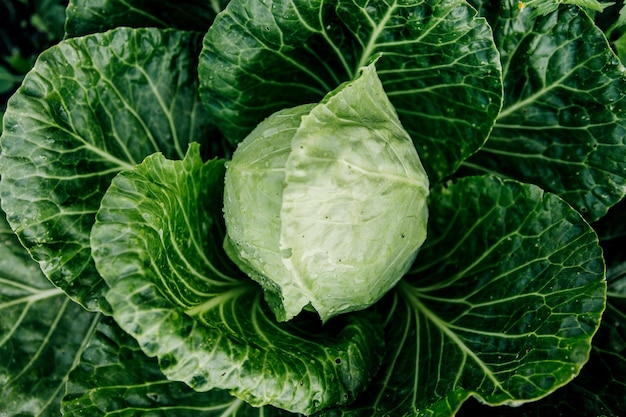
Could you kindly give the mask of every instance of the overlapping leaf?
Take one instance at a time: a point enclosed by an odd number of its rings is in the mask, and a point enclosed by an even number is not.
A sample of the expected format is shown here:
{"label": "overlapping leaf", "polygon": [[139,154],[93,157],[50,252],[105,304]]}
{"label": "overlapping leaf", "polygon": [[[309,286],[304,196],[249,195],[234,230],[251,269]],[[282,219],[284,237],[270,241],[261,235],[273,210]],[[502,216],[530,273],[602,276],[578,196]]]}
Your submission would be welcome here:
{"label": "overlapping leaf", "polygon": [[626,75],[623,67],[611,49],[603,33],[583,11],[576,7],[562,7],[547,15],[535,17],[529,10],[519,10],[517,1],[510,1],[484,4],[482,11],[493,24],[496,42],[502,57],[504,72],[504,104],[489,141],[467,166],[536,184],[547,190],[558,194],[591,220],[596,220],[623,197],[626,190],[626,103],[623,92],[626,88]]}
{"label": "overlapping leaf", "polygon": [[183,161],[171,161],[158,154],[148,158],[133,170],[123,172],[114,179],[102,202],[92,233],[92,245],[97,266],[110,288],[106,296],[111,305],[114,317],[123,329],[135,337],[147,355],[159,357],[161,368],[168,378],[185,382],[200,392],[220,387],[256,406],[270,404],[296,412],[310,413],[329,406],[349,403],[359,394],[378,368],[382,354],[382,326],[373,313],[366,312],[338,318],[322,327],[317,316],[306,317],[279,325],[264,301],[261,289],[247,277],[239,277],[220,247],[223,237],[222,203],[224,163],[218,160],[202,163],[198,146],[193,145]]}
{"label": "overlapping leaf", "polygon": [[413,138],[432,182],[454,171],[464,159],[478,150],[488,136],[501,105],[501,68],[490,27],[463,1],[435,1],[401,0],[373,2],[344,0],[332,3],[319,0],[304,1],[278,0],[263,2],[235,0],[217,18],[205,37],[199,72],[203,100],[222,131],[234,144],[244,138],[263,118],[280,109],[319,100],[340,83],[352,79],[360,68],[382,53],[377,65],[382,82],[404,125]]}
{"label": "overlapping leaf", "polygon": [[67,375],[77,360],[99,317],[88,312],[65,296],[61,290],[53,287],[17,240],[3,217],[0,221],[0,415],[4,417],[23,416],[60,416],[60,402],[64,392]]}
{"label": "overlapping leaf", "polygon": [[70,0],[66,12],[67,17],[65,27],[67,37],[81,36],[93,33],[104,32],[110,29],[126,26],[131,27],[144,27],[175,28],[183,30],[205,32],[214,20],[216,14],[220,12],[228,2],[228,0],[215,0],[209,1],[185,0],[174,2],[169,1],[139,0],[108,0],[95,2],[87,0]]}
{"label": "overlapping leaf", "polygon": [[588,358],[592,337],[598,328],[605,303],[604,265],[595,233],[571,207],[554,195],[543,193],[538,187],[487,177],[470,177],[432,191],[430,209],[438,215],[431,218],[429,238],[419,255],[414,268],[396,290],[387,322],[387,343],[389,347],[381,372],[358,406],[345,412],[346,416],[375,412],[392,415],[452,415],[471,394],[490,404],[518,404],[545,396],[574,378]]}
{"label": "overlapping leaf", "polygon": [[76,367],[69,376],[67,393],[63,401],[63,415],[67,417],[87,416],[92,417],[115,416],[120,414],[138,416],[142,415],[180,417],[268,417],[293,416],[293,414],[267,406],[262,408],[255,408],[223,391],[215,390],[205,393],[199,393],[182,383],[167,380],[160,370],[157,360],[146,356],[140,349],[135,340],[123,331],[109,318],[104,318],[98,325]]}
{"label": "overlapping leaf", "polygon": [[196,35],[179,31],[123,28],[113,31],[64,41],[43,53],[17,93],[10,99],[4,119],[4,130],[0,142],[1,198],[9,223],[51,280],[75,299],[91,309],[98,309],[103,283],[94,268],[90,253],[89,234],[100,200],[115,173],[139,163],[147,155],[160,151],[170,156],[182,157],[190,140],[208,142],[210,125],[198,98],[196,80],[196,59],[200,45]]}

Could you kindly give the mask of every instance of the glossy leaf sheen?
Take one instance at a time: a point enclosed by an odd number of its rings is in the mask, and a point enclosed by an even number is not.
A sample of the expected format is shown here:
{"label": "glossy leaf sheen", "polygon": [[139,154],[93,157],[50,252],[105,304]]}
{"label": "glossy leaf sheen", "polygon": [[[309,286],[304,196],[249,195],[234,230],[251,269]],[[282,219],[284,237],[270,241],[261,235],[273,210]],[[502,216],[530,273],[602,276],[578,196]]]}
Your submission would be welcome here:
{"label": "glossy leaf sheen", "polygon": [[618,260],[614,259],[609,263],[607,270],[608,290],[607,307],[598,333],[594,337],[590,358],[577,378],[569,384],[542,400],[517,408],[508,409],[485,407],[469,401],[461,410],[458,417],[470,417],[478,415],[486,417],[527,417],[560,416],[579,417],[598,416],[619,417],[626,408],[626,260],[623,237],[621,241],[610,244],[613,248],[618,247],[622,250]]}
{"label": "glossy leaf sheen", "polygon": [[465,158],[477,151],[487,138],[501,105],[501,68],[490,27],[463,1],[433,1],[399,0],[384,2],[349,1],[327,2],[316,0],[294,2],[290,0],[260,1],[233,0],[217,18],[205,37],[199,68],[201,98],[222,131],[233,143],[239,142],[263,119],[278,110],[317,101],[341,83],[355,78],[357,71],[382,52],[377,68],[385,89],[396,109],[404,126],[413,138],[429,176],[433,182],[454,171]]}
{"label": "glossy leaf sheen", "polygon": [[61,290],[53,287],[17,240],[3,217],[0,221],[0,415],[4,417],[27,416],[57,417],[68,374],[90,335],[99,316],[88,312],[65,296]]}
{"label": "glossy leaf sheen", "polygon": [[66,12],[67,17],[65,25],[66,38],[101,32],[119,27],[142,27],[175,28],[183,30],[205,32],[214,20],[216,14],[224,8],[228,0],[179,0],[175,2],[164,0],[70,0]]}
{"label": "glossy leaf sheen", "polygon": [[52,282],[89,309],[100,310],[104,284],[93,266],[89,235],[100,200],[114,175],[122,169],[131,168],[149,154],[159,151],[166,155],[183,157],[189,140],[206,141],[210,133],[207,118],[197,96],[195,68],[199,44],[197,35],[176,31],[122,28],[109,32],[63,41],[42,54],[18,91],[9,101],[0,142],[0,195],[9,223]]}
{"label": "glossy leaf sheen", "polygon": [[233,265],[223,263],[227,258],[220,249],[223,238],[222,202],[224,162],[217,160],[202,163],[197,145],[193,145],[183,161],[171,161],[158,154],[148,158],[134,169],[122,173],[114,179],[102,202],[92,233],[92,245],[97,266],[110,288],[106,296],[112,307],[113,315],[122,328],[137,339],[144,352],[159,359],[162,370],[169,379],[183,381],[199,391],[222,388],[255,406],[270,404],[296,412],[310,413],[329,406],[348,403],[356,397],[378,368],[382,354],[382,325],[370,311],[338,319],[321,328],[318,318],[306,317],[288,324],[277,324],[273,314],[264,303],[261,289],[247,277],[241,277]]}
{"label": "glossy leaf sheen", "polygon": [[157,360],[146,356],[141,350],[135,340],[123,331],[109,318],[105,318],[98,325],[76,367],[69,376],[67,392],[63,400],[63,416],[68,417],[88,416],[93,417],[115,416],[120,414],[138,416],[143,415],[177,417],[263,417],[293,416],[293,414],[267,406],[262,408],[255,408],[221,390],[214,390],[204,393],[196,392],[182,382],[168,381],[160,370]]}
{"label": "glossy leaf sheen", "polygon": [[603,34],[585,13],[576,7],[563,7],[545,16],[536,17],[528,10],[518,11],[517,1],[510,0],[495,7],[488,5],[485,12],[489,21],[493,22],[496,41],[502,57],[504,72],[504,105],[489,140],[479,153],[469,160],[470,167],[536,184],[548,191],[558,194],[591,220],[600,218],[626,194],[626,101],[623,93],[626,88],[626,76],[624,68],[612,51]]}
{"label": "glossy leaf sheen", "polygon": [[375,411],[392,415],[453,415],[469,396],[473,395],[490,404],[517,404],[542,397],[570,381],[586,362],[591,348],[591,338],[598,327],[605,304],[604,266],[596,236],[580,215],[556,196],[542,192],[538,187],[486,176],[466,178],[431,190],[430,209],[432,213],[427,242],[421,250],[414,268],[397,289],[387,321],[387,344],[389,349],[379,374],[359,404],[343,414],[356,416]]}

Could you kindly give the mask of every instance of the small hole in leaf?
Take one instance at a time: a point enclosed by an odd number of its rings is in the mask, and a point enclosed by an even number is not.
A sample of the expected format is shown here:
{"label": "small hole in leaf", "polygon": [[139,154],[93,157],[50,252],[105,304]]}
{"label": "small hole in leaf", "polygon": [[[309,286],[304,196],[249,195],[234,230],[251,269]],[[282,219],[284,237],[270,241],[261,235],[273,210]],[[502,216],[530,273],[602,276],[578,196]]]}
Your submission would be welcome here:
{"label": "small hole in leaf", "polygon": [[342,361],[341,358],[336,358],[335,361],[336,364],[339,365],[343,362]]}

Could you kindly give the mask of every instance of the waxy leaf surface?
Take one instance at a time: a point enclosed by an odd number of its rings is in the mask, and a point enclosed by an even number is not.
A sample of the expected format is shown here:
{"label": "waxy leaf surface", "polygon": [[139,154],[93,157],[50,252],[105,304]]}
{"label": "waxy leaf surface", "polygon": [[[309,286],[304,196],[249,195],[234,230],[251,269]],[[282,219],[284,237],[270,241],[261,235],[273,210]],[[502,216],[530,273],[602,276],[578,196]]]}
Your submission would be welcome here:
{"label": "waxy leaf surface", "polygon": [[489,176],[465,178],[453,184],[439,186],[432,190],[430,208],[437,216],[431,216],[427,240],[419,254],[413,269],[390,297],[390,309],[386,321],[388,351],[379,374],[358,404],[343,414],[355,416],[373,412],[392,415],[452,416],[467,398],[472,395],[492,405],[519,404],[545,396],[574,378],[588,359],[592,337],[598,328],[605,303],[604,265],[596,235],[578,213],[556,196],[542,191],[537,187]]}
{"label": "waxy leaf surface", "polygon": [[558,194],[591,220],[598,220],[626,194],[626,101],[624,93],[626,86],[626,74],[624,68],[610,47],[604,35],[584,11],[576,7],[561,7],[546,16],[536,16],[529,10],[519,10],[517,1],[509,0],[497,3],[485,3],[481,11],[494,26],[494,35],[502,58],[504,81],[504,104],[491,136],[481,151],[467,162],[468,167],[536,184],[546,190]]}
{"label": "waxy leaf surface", "polygon": [[123,329],[136,338],[145,353],[159,358],[161,368],[169,379],[183,381],[200,392],[215,388],[225,389],[254,406],[270,404],[287,410],[309,414],[320,409],[353,401],[378,369],[382,355],[382,324],[374,312],[342,316],[322,327],[317,315],[305,316],[280,325],[264,301],[262,288],[231,265],[221,247],[224,236],[222,210],[224,163],[220,159],[202,163],[197,144],[193,144],[184,160],[171,162],[158,153],[148,158],[134,169],[118,174],[103,199],[92,233],[92,245],[97,267],[110,288],[106,295],[116,320]]}
{"label": "waxy leaf surface", "polygon": [[67,392],[63,400],[63,416],[68,417],[88,416],[93,417],[117,416],[121,413],[134,416],[203,417],[287,417],[293,414],[267,406],[257,409],[221,390],[212,390],[208,392],[197,392],[181,382],[167,380],[160,370],[157,359],[146,356],[141,350],[136,341],[116,325],[112,319],[107,317],[99,323],[77,365],[69,376]]}
{"label": "waxy leaf surface", "polygon": [[3,135],[0,139],[0,197],[10,225],[53,283],[89,309],[100,310],[104,284],[93,265],[89,235],[100,200],[114,175],[121,170],[130,168],[157,150],[171,157],[183,157],[189,140],[208,141],[210,127],[197,95],[196,81],[196,58],[199,48],[197,35],[171,30],[121,28],[110,32],[66,40],[44,52],[9,103],[4,119]]}
{"label": "waxy leaf surface", "polygon": [[[541,417],[546,415],[579,417],[598,416],[620,417],[626,407],[626,253],[625,247],[626,239],[622,236],[619,241],[613,241],[609,244],[605,241],[601,241],[603,248],[610,249],[610,254],[607,258],[607,279],[608,283],[607,306],[598,332],[594,337],[590,358],[578,376],[570,383],[544,399],[516,408],[495,408],[487,407],[468,401],[457,416],[462,417],[469,417],[478,415],[486,417]],[[621,218],[625,217],[622,209]]]}
{"label": "waxy leaf surface", "polygon": [[216,19],[204,39],[204,46],[199,65],[200,93],[209,112],[227,138],[234,143],[240,142],[262,119],[278,110],[300,104],[316,102],[341,83],[354,79],[359,68],[368,64],[382,54],[376,65],[380,79],[404,126],[412,137],[432,183],[456,170],[462,161],[480,148],[490,132],[501,105],[502,92],[500,63],[489,25],[464,1],[434,1],[402,0],[373,2],[341,0],[337,2],[276,0],[264,2],[233,0]]}
{"label": "waxy leaf surface", "polygon": [[204,1],[190,0],[181,0],[174,2],[163,0],[104,0],[100,1],[86,0],[70,0],[66,12],[67,17],[65,25],[66,37],[74,37],[94,33],[102,32],[119,27],[142,27],[175,28],[183,30],[205,32],[211,24],[216,16],[227,4],[229,0],[208,0]]}
{"label": "waxy leaf surface", "polygon": [[88,312],[68,298],[62,291],[51,284],[18,241],[3,217],[0,221],[0,416],[7,417],[27,416],[60,417],[60,404],[68,374],[75,363],[100,316]]}

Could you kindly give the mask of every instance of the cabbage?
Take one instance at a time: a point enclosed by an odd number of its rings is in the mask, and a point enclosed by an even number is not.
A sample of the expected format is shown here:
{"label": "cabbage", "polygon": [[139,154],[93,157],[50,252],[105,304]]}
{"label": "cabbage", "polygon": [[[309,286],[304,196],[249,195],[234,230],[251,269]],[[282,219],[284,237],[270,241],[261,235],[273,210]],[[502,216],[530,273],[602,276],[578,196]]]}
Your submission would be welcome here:
{"label": "cabbage", "polygon": [[362,68],[359,77],[338,87],[317,104],[302,105],[277,112],[258,125],[237,148],[228,164],[225,178],[224,209],[227,232],[225,247],[229,257],[266,290],[266,298],[280,321],[290,320],[305,308],[315,310],[324,322],[338,314],[364,309],[372,305],[397,283],[412,264],[425,238],[428,215],[427,202],[429,181],[411,138],[402,126],[384,91],[373,64]]}

